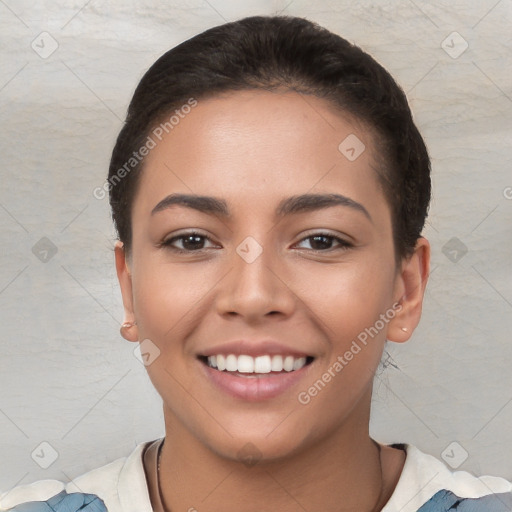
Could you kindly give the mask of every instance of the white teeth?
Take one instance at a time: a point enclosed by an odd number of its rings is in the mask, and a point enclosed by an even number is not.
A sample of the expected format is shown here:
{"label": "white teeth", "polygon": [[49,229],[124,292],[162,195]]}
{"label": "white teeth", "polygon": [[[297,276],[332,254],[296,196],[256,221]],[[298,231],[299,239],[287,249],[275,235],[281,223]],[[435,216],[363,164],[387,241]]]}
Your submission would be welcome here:
{"label": "white teeth", "polygon": [[216,358],[217,366],[218,370],[222,371],[226,369],[225,357],[221,354],[220,354],[216,356]]}
{"label": "white teeth", "polygon": [[215,368],[221,371],[264,374],[272,372],[282,372],[283,370],[287,372],[298,370],[306,365],[306,357],[300,357],[277,355],[272,356],[268,355],[259,356],[254,358],[248,355],[238,355],[230,354],[226,356],[222,354],[208,356],[207,361],[208,366]]}
{"label": "white teeth", "polygon": [[305,365],[306,361],[306,358],[304,357],[300,358],[298,358],[294,360],[293,365],[293,370],[297,370],[301,368]]}
{"label": "white teeth", "polygon": [[272,357],[271,368],[272,371],[277,371],[279,372],[283,370],[283,357],[280,355],[276,355]]}
{"label": "white teeth", "polygon": [[254,372],[257,373],[270,373],[271,371],[271,359],[269,355],[265,355],[263,356],[259,356],[254,359],[255,362],[254,367]]}
{"label": "white teeth", "polygon": [[293,356],[286,356],[285,360],[284,358],[283,369],[288,372],[293,371],[294,364],[294,360]]}
{"label": "white teeth", "polygon": [[238,369],[238,358],[233,354],[231,354],[227,356],[226,361],[226,370],[232,372],[236,372]]}
{"label": "white teeth", "polygon": [[238,358],[238,371],[242,373],[253,373],[255,368],[255,360],[251,356],[245,355],[240,355]]}

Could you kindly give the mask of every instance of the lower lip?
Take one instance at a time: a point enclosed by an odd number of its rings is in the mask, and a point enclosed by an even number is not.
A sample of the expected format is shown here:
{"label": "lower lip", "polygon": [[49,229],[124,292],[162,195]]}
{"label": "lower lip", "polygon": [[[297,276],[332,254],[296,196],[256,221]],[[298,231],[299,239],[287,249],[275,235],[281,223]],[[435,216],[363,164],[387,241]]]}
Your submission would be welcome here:
{"label": "lower lip", "polygon": [[202,362],[198,361],[207,377],[214,385],[222,391],[234,397],[248,401],[260,401],[273,398],[285,392],[297,384],[307,373],[312,363],[292,372],[284,372],[268,374],[261,374],[264,376],[252,377],[244,377],[228,372],[215,369],[208,366]]}

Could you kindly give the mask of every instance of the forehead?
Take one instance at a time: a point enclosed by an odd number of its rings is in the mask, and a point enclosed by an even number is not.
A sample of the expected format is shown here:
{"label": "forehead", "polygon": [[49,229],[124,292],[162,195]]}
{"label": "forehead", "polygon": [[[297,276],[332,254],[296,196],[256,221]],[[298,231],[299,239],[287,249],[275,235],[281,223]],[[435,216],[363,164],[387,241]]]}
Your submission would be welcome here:
{"label": "forehead", "polygon": [[328,102],[314,96],[290,92],[272,92],[264,90],[250,90],[233,92],[198,101],[196,106],[167,126],[160,141],[153,136],[156,145],[146,157],[134,208],[140,211],[150,211],[160,199],[171,192],[219,195],[229,202],[252,201],[261,204],[278,201],[287,196],[309,192],[338,192],[375,205],[385,202],[375,171],[377,158],[374,152],[372,134],[352,116],[342,115]]}

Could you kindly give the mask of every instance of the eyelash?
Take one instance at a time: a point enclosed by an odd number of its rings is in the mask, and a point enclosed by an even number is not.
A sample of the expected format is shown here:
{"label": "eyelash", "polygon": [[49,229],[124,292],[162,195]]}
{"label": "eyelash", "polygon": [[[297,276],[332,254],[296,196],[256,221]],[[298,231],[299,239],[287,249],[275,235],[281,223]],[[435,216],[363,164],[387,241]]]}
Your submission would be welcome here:
{"label": "eyelash", "polygon": [[[209,237],[199,232],[191,231],[173,237],[163,241],[160,245],[177,253],[184,254],[200,253],[201,252],[207,250],[207,248],[203,248],[194,250],[188,250],[179,248],[172,245],[175,241],[184,239],[190,237],[200,237],[206,240],[210,240]],[[318,232],[309,235],[301,239],[296,245],[306,240],[321,237],[329,239],[338,243],[338,247],[326,249],[309,249],[310,252],[323,253],[338,250],[346,250],[354,246],[353,244],[343,239],[331,234],[323,232]]]}
{"label": "eyelash", "polygon": [[338,246],[332,247],[328,249],[321,250],[317,249],[310,249],[310,251],[318,253],[323,252],[328,252],[337,250],[341,250],[343,251],[353,247],[353,244],[344,239],[328,233],[321,232],[317,232],[309,235],[300,240],[298,243],[311,239],[320,237],[329,239],[338,243]]}
{"label": "eyelash", "polygon": [[163,241],[160,245],[177,253],[186,254],[198,253],[205,250],[204,248],[196,250],[187,250],[172,246],[172,243],[177,240],[181,240],[188,237],[200,237],[209,240],[207,236],[201,233],[194,231],[189,231],[191,232],[186,232]]}

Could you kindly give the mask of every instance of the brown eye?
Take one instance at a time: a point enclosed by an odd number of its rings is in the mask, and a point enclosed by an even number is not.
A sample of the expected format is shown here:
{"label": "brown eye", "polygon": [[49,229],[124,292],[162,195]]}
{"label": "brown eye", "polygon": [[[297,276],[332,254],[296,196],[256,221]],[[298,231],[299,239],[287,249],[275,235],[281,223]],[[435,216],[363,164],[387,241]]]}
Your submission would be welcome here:
{"label": "brown eye", "polygon": [[[307,237],[302,240],[298,243],[300,244],[305,241],[309,241],[310,249],[316,251],[325,251],[339,249],[345,249],[350,247],[353,245],[338,237],[329,234],[319,233]],[[333,243],[337,244],[333,248]]]}
{"label": "brown eye", "polygon": [[170,249],[180,252],[193,252],[202,250],[206,248],[205,245],[209,238],[200,233],[192,232],[185,233],[175,236],[163,241],[161,245]]}

